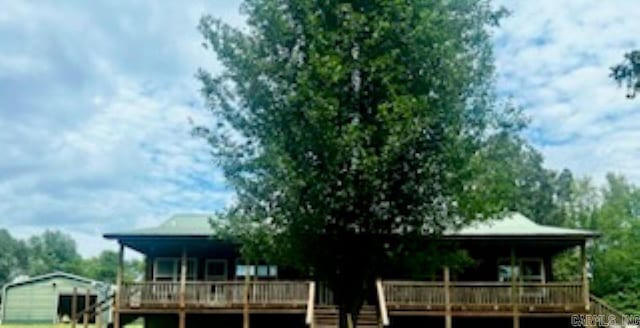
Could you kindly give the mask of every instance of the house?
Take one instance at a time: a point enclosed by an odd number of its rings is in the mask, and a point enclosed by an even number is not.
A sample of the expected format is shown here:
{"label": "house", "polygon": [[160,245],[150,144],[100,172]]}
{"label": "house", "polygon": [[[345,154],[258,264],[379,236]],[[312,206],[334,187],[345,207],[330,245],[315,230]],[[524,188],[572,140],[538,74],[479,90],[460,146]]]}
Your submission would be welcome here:
{"label": "house", "polygon": [[[109,293],[111,286],[105,283],[63,272],[55,272],[48,274],[16,281],[5,285],[2,290],[2,307],[0,313],[1,323],[44,323],[55,324],[73,317],[73,313],[81,313],[87,301],[90,306],[101,302]],[[105,311],[103,315],[108,315],[110,311]],[[74,298],[76,301],[75,310],[73,304]],[[106,316],[102,322],[106,322]]]}
{"label": "house", "polygon": [[[423,326],[444,327],[489,326],[517,327],[550,323],[552,327],[569,326],[573,314],[599,313],[612,314],[612,310],[590,296],[585,247],[589,241],[598,236],[597,232],[540,225],[517,213],[511,213],[500,219],[483,222],[452,232],[445,233],[441,238],[444,242],[455,243],[467,251],[475,265],[455,274],[445,267],[435,279],[420,281],[406,280],[400,271],[397,276],[381,277],[376,284],[377,298],[375,304],[364,306],[358,317],[358,326],[372,326],[408,327]],[[229,242],[213,239],[207,215],[176,215],[158,227],[105,234],[105,238],[117,240],[120,246],[120,263],[114,321],[115,328],[138,317],[144,317],[148,327],[192,327],[204,325],[219,327],[240,327],[248,317],[252,327],[336,327],[337,312],[330,293],[318,283],[274,263],[248,265],[241,260],[236,246]],[[553,276],[552,259],[564,251],[578,248],[581,255],[581,268],[576,281],[559,281]],[[145,282],[122,282],[122,260],[125,247],[142,253],[146,260]],[[249,281],[245,279],[248,274],[256,278]]]}

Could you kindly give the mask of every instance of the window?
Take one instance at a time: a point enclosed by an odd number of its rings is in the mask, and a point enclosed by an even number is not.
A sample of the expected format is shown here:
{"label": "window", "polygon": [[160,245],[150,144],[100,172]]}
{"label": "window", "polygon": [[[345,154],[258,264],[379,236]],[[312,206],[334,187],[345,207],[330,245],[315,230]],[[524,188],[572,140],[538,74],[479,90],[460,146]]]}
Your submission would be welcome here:
{"label": "window", "polygon": [[205,280],[215,281],[216,280],[226,280],[227,276],[227,261],[218,259],[211,259],[206,261],[205,272]]}
{"label": "window", "polygon": [[[154,281],[178,281],[180,278],[181,262],[181,258],[157,258],[154,262]],[[188,258],[187,261],[187,280],[196,280],[197,276],[197,260],[194,258]]]}
{"label": "window", "polygon": [[544,267],[542,259],[523,259],[521,262],[522,280],[526,282],[544,282]]}
{"label": "window", "polygon": [[255,274],[255,266],[251,265],[236,264],[236,276],[239,277],[243,277],[247,275],[254,276]]}
{"label": "window", "polygon": [[503,282],[507,282],[511,281],[513,275],[515,275],[516,280],[526,282],[545,282],[544,267],[542,259],[534,258],[529,258],[527,259],[518,259],[516,262],[516,266],[512,268],[508,259],[501,259],[498,263],[498,281]]}
{"label": "window", "polygon": [[235,272],[237,277],[243,277],[248,274],[251,276],[255,276],[259,278],[276,278],[278,274],[278,267],[274,265],[267,265],[263,264],[257,265],[245,265],[239,260],[236,264],[236,268]]}
{"label": "window", "polygon": [[517,280],[518,279],[519,273],[519,267],[513,267],[509,264],[499,264],[498,267],[498,281],[503,282],[507,282],[511,281],[512,277],[515,275]]}
{"label": "window", "polygon": [[175,280],[175,259],[161,258],[163,259],[156,259],[155,263],[155,267],[154,280],[159,281],[170,281]]}

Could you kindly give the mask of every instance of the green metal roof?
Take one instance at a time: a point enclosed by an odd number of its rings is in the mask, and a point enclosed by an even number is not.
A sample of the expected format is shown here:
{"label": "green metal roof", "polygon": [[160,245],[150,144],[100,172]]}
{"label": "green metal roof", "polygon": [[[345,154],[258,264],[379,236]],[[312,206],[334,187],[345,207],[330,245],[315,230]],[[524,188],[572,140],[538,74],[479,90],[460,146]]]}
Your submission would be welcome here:
{"label": "green metal roof", "polygon": [[[520,213],[511,212],[499,219],[489,220],[475,223],[456,231],[445,232],[443,237],[456,239],[473,238],[503,238],[507,237],[548,238],[590,238],[598,236],[597,232],[586,230],[565,228],[541,225],[534,222]],[[105,238],[112,239],[139,237],[212,237],[213,231],[209,221],[212,216],[211,214],[176,214],[160,225],[156,227],[104,234]]]}
{"label": "green metal roof", "polygon": [[538,224],[521,214],[516,212],[510,212],[501,218],[474,223],[457,231],[445,233],[445,237],[460,238],[490,238],[511,237],[544,238],[592,238],[600,235],[596,232],[587,230],[566,228],[542,225]]}
{"label": "green metal roof", "polygon": [[163,223],[156,227],[137,229],[119,232],[109,233],[105,234],[104,237],[110,239],[118,239],[123,237],[166,236],[203,237],[209,237],[214,233],[208,220],[213,216],[210,214],[176,214]]}

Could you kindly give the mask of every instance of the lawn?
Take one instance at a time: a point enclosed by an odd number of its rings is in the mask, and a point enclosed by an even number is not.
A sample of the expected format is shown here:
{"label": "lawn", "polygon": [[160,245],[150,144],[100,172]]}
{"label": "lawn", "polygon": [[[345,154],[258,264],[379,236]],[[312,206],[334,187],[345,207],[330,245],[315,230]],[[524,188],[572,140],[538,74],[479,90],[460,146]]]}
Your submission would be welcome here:
{"label": "lawn", "polygon": [[[0,327],[3,328],[71,328],[71,324],[2,324]],[[144,326],[140,323],[135,322],[124,327],[131,328],[141,328]],[[77,324],[75,328],[81,328],[84,326],[81,324]],[[89,325],[89,328],[98,328],[94,325]]]}

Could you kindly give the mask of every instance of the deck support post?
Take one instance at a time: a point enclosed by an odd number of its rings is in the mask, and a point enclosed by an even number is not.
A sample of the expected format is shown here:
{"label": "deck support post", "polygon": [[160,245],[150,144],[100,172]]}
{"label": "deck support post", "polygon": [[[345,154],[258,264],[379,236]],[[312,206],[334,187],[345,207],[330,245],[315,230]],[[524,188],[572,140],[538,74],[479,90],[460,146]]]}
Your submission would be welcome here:
{"label": "deck support post", "polygon": [[583,301],[585,306],[585,310],[588,311],[590,310],[590,297],[589,284],[588,269],[588,265],[586,253],[586,240],[580,246],[580,252],[582,272],[581,276],[582,280],[582,285]]}
{"label": "deck support post", "polygon": [[186,326],[186,312],[184,309],[180,309],[179,312],[179,328],[185,328]]}
{"label": "deck support post", "polygon": [[445,328],[452,328],[452,316],[450,286],[450,270],[448,266],[444,266],[443,270],[444,286],[445,308]]}
{"label": "deck support post", "polygon": [[245,263],[245,282],[243,300],[243,328],[250,328],[249,305],[249,292],[250,282],[251,268],[248,260]]}
{"label": "deck support post", "polygon": [[510,271],[511,277],[512,302],[513,320],[513,328],[520,328],[520,322],[518,310],[518,306],[519,300],[517,286],[517,277],[520,273],[516,266],[516,252],[514,247],[511,247],[510,261],[511,273]]}
{"label": "deck support post", "polygon": [[113,315],[113,328],[120,328],[120,310],[121,304],[120,304],[122,296],[121,294],[122,290],[122,286],[124,270],[124,246],[121,242],[119,244],[118,263],[116,279],[116,291],[114,300]]}
{"label": "deck support post", "polygon": [[185,309],[186,305],[186,287],[187,265],[187,252],[185,247],[182,248],[180,267],[180,281],[179,304],[180,307],[179,312],[179,328],[185,328],[186,324],[186,313]]}
{"label": "deck support post", "polygon": [[77,315],[77,304],[78,298],[77,291],[77,287],[73,287],[72,295],[71,314],[71,327],[74,328],[76,327]]}

